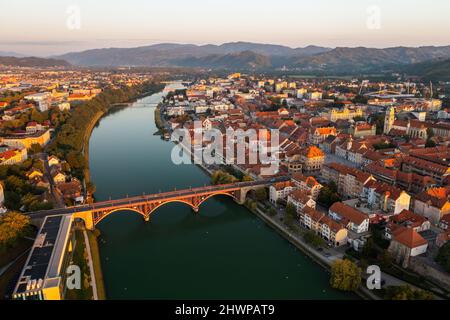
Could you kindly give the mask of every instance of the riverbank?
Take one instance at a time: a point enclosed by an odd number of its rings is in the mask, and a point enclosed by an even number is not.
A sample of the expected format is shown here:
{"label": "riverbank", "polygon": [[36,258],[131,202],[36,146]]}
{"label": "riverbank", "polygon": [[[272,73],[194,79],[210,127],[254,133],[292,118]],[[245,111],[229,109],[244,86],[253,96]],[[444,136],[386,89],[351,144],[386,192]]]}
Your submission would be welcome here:
{"label": "riverbank", "polygon": [[[300,250],[312,260],[323,268],[329,273],[331,272],[331,266],[333,262],[329,259],[323,256],[297,236],[296,236],[289,231],[286,226],[282,225],[266,214],[258,208],[254,213],[264,222],[275,230],[288,241],[293,245]],[[364,299],[379,300],[381,299],[375,295],[371,293],[365,288],[362,287],[354,293]]]}
{"label": "riverbank", "polygon": [[85,163],[85,166],[83,174],[84,178],[84,185],[86,192],[87,201],[89,202],[90,199],[92,199],[92,195],[89,194],[90,192],[87,188],[88,185],[91,185],[89,165],[89,141],[93,130],[100,119],[104,116],[106,112],[104,111],[99,111],[90,122],[85,132],[84,140],[83,145],[83,155]]}
{"label": "riverbank", "polygon": [[160,134],[162,134],[162,135],[166,133],[166,128],[165,130],[164,122],[161,116],[161,113],[160,104],[155,108],[155,112],[154,116],[155,120],[155,124],[158,129]]}
{"label": "riverbank", "polygon": [[106,292],[104,284],[103,274],[102,269],[100,256],[100,252],[98,243],[98,239],[100,235],[100,231],[96,230],[92,231],[86,230],[87,237],[89,242],[93,267],[94,276],[96,285],[98,300],[106,300]]}

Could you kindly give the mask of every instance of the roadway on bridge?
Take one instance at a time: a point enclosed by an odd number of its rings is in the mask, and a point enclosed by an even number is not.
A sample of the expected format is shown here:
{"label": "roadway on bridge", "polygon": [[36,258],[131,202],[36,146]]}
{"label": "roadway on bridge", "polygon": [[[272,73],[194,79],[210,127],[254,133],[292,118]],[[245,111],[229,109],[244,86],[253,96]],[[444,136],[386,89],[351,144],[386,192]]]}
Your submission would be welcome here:
{"label": "roadway on bridge", "polygon": [[132,197],[114,200],[105,201],[87,205],[74,206],[72,207],[26,213],[31,217],[37,219],[43,218],[54,215],[72,214],[82,212],[99,210],[108,208],[109,207],[116,207],[142,204],[142,203],[168,199],[169,198],[181,198],[204,194],[204,193],[208,193],[222,191],[238,190],[242,188],[251,187],[262,186],[290,180],[289,177],[284,176],[282,177],[278,177],[266,180],[260,180],[249,182],[244,182],[232,184],[213,186],[208,186],[182,190],[142,196]]}

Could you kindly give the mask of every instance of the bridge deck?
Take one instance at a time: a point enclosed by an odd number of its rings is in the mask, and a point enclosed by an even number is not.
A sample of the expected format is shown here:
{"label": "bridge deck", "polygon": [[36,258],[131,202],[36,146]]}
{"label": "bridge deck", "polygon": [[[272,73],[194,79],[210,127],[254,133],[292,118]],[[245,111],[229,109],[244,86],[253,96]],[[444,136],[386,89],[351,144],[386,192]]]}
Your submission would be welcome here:
{"label": "bridge deck", "polygon": [[249,182],[243,182],[232,184],[213,186],[208,186],[168,192],[149,195],[138,196],[120,199],[98,202],[93,204],[76,206],[65,208],[26,213],[33,218],[42,218],[48,216],[54,215],[71,214],[75,213],[105,209],[112,207],[128,206],[133,205],[139,205],[144,203],[153,202],[160,200],[173,199],[173,198],[180,199],[195,196],[199,196],[216,192],[236,191],[243,188],[252,187],[263,186],[280,182],[288,181],[290,177],[279,177],[268,180],[261,180]]}

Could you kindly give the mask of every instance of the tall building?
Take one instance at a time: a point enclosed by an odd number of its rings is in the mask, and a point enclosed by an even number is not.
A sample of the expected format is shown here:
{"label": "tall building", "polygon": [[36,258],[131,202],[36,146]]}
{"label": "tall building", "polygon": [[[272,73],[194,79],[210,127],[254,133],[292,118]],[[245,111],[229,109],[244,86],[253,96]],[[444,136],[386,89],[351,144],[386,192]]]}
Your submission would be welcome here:
{"label": "tall building", "polygon": [[384,128],[384,134],[389,134],[393,126],[395,119],[395,110],[393,107],[389,107],[386,112]]}

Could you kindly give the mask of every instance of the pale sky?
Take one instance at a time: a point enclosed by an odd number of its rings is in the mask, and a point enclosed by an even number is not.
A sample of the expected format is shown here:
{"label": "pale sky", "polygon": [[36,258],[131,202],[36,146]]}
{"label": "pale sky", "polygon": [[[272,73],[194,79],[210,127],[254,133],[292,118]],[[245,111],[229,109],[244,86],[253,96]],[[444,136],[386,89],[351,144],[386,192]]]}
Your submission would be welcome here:
{"label": "pale sky", "polygon": [[395,46],[450,45],[450,0],[314,0],[310,1],[292,0],[96,0],[0,0],[0,51],[12,51],[30,55],[44,56],[94,48],[115,47],[131,47],[164,42],[203,44],[220,44],[225,42],[244,41],[279,44],[295,47],[318,45],[331,47],[344,46],[388,47]]}

